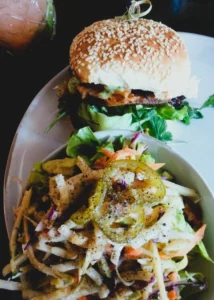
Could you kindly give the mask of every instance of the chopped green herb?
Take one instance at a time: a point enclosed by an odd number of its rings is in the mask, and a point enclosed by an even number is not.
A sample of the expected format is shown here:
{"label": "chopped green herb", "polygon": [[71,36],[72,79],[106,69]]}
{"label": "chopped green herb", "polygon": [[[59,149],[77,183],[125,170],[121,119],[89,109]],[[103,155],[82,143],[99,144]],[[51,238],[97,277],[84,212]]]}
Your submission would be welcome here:
{"label": "chopped green herb", "polygon": [[204,103],[200,108],[201,109],[211,106],[214,107],[214,94],[210,96]]}

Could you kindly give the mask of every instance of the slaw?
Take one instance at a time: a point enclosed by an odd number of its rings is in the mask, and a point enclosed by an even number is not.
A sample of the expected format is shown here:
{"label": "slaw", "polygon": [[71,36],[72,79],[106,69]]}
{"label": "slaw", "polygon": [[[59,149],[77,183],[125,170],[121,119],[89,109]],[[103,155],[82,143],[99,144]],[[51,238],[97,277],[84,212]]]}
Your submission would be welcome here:
{"label": "slaw", "polygon": [[[211,260],[202,241],[206,226],[194,212],[185,208],[188,200],[199,209],[197,192],[167,180],[163,162],[155,162],[146,145],[139,141],[140,132],[130,141],[121,136],[111,140],[98,141],[87,126],[70,138],[67,148],[67,157],[35,165],[36,169],[30,174],[27,188],[20,206],[15,212],[16,218],[10,241],[11,261],[3,270],[4,277],[12,274],[12,281],[0,281],[0,288],[21,290],[23,299],[41,300],[46,299],[130,299],[183,299],[185,294],[201,291],[207,287],[203,274],[188,272],[191,263],[190,254],[196,250],[207,259]],[[196,218],[189,221],[190,213]]]}

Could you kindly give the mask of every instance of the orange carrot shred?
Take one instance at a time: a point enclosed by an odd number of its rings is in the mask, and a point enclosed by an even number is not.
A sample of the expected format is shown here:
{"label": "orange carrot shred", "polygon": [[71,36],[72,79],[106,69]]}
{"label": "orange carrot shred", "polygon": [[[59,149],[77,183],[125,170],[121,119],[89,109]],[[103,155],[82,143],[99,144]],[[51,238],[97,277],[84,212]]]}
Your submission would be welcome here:
{"label": "orange carrot shred", "polygon": [[130,246],[126,246],[124,252],[124,257],[127,259],[133,259],[140,256],[142,254],[142,250],[139,248],[137,248],[137,249]]}
{"label": "orange carrot shred", "polygon": [[114,153],[114,155],[110,157],[109,162],[120,159],[124,159],[131,156],[139,155],[137,151],[129,148],[127,146],[126,148],[119,150],[118,151]]}
{"label": "orange carrot shred", "polygon": [[176,252],[172,253],[164,254],[166,253],[160,252],[159,254],[161,259],[167,259],[175,257],[180,257],[184,256],[196,246],[203,238],[205,232],[206,226],[206,224],[205,224],[200,228],[199,228],[193,237],[189,242],[188,246],[184,249],[182,249]]}
{"label": "orange carrot shred", "polygon": [[[101,152],[106,156],[96,161],[95,162],[94,166],[98,168],[105,168],[107,164],[113,161],[120,159],[130,158],[130,157],[139,155],[139,154],[136,150],[126,147],[126,148],[119,150],[115,152],[105,149],[101,149]],[[150,168],[154,170],[158,170],[159,169],[165,165],[165,163],[147,163],[147,164]],[[108,157],[108,161],[107,159]]]}
{"label": "orange carrot shred", "polygon": [[107,159],[109,159],[105,156],[101,158],[96,160],[94,163],[93,167],[96,169],[104,169],[106,166],[108,162]]}
{"label": "orange carrot shred", "polygon": [[177,296],[175,290],[170,290],[167,294],[168,298],[171,300],[175,300]]}
{"label": "orange carrot shred", "polygon": [[168,277],[171,281],[176,281],[177,279],[177,274],[174,272],[173,272],[169,274]]}
{"label": "orange carrot shred", "polygon": [[101,150],[101,151],[105,156],[110,158],[111,157],[113,156],[115,152],[110,151],[104,148],[102,149]]}
{"label": "orange carrot shred", "polygon": [[158,170],[159,169],[165,165],[165,163],[147,163],[147,164],[150,168],[154,170]]}
{"label": "orange carrot shred", "polygon": [[111,255],[112,251],[112,247],[111,244],[107,244],[105,247],[105,250],[106,254]]}

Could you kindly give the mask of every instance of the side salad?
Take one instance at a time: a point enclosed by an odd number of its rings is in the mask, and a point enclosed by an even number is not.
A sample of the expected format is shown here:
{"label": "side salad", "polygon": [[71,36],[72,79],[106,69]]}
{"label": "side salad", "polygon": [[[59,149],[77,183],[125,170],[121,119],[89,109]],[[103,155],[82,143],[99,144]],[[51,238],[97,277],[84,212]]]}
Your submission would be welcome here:
{"label": "side salad", "polygon": [[[142,130],[146,133],[164,142],[171,141],[173,138],[172,133],[167,130],[167,120],[174,120],[179,121],[187,125],[189,125],[192,119],[202,119],[203,117],[202,111],[205,107],[214,106],[214,95],[211,95],[200,108],[193,108],[186,100],[181,97],[175,99],[169,103],[154,105],[130,105],[109,107],[97,105],[91,105],[86,101],[82,100],[76,88],[79,82],[75,77],[71,77],[70,79],[57,86],[57,94],[59,98],[58,107],[58,114],[55,120],[50,124],[46,130],[47,132],[61,119],[67,115],[70,116],[72,122],[75,128],[80,128],[87,125],[94,131],[97,131],[113,129],[127,129],[137,131]],[[105,97],[109,96],[111,92],[116,90],[112,86],[112,91],[105,91]]]}
{"label": "side salad", "polygon": [[205,275],[191,269],[194,259],[199,255],[213,263],[202,240],[207,226],[202,220],[200,207],[198,203],[200,197],[195,190],[178,185],[175,177],[166,170],[164,162],[157,162],[142,140],[140,131],[131,140],[120,136],[114,138],[108,137],[99,141],[89,127],[84,127],[70,137],[66,149],[57,157],[46,162],[36,163],[28,179],[27,186],[21,204],[14,212],[16,217],[10,240],[11,261],[3,268],[3,275],[9,280],[0,280],[0,288],[21,291],[23,299],[42,300],[59,300],[122,299],[126,300],[149,299],[174,300],[185,299],[193,293],[199,293],[208,287]]}

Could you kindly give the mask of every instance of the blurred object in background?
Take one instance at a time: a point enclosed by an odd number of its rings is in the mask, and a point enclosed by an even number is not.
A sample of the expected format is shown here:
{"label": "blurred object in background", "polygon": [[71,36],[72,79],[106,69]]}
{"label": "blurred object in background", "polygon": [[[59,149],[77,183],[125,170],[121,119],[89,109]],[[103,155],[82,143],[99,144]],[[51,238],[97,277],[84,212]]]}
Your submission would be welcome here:
{"label": "blurred object in background", "polygon": [[34,44],[50,39],[54,35],[55,31],[56,18],[55,9],[53,2],[53,0],[0,0],[0,45],[14,52],[18,52],[33,46]]}
{"label": "blurred object in background", "polygon": [[179,31],[188,32],[206,35],[213,36],[214,38],[214,20],[213,16],[214,12],[214,0],[152,0],[153,8],[148,17],[158,21],[160,21],[173,28],[174,30]]}

